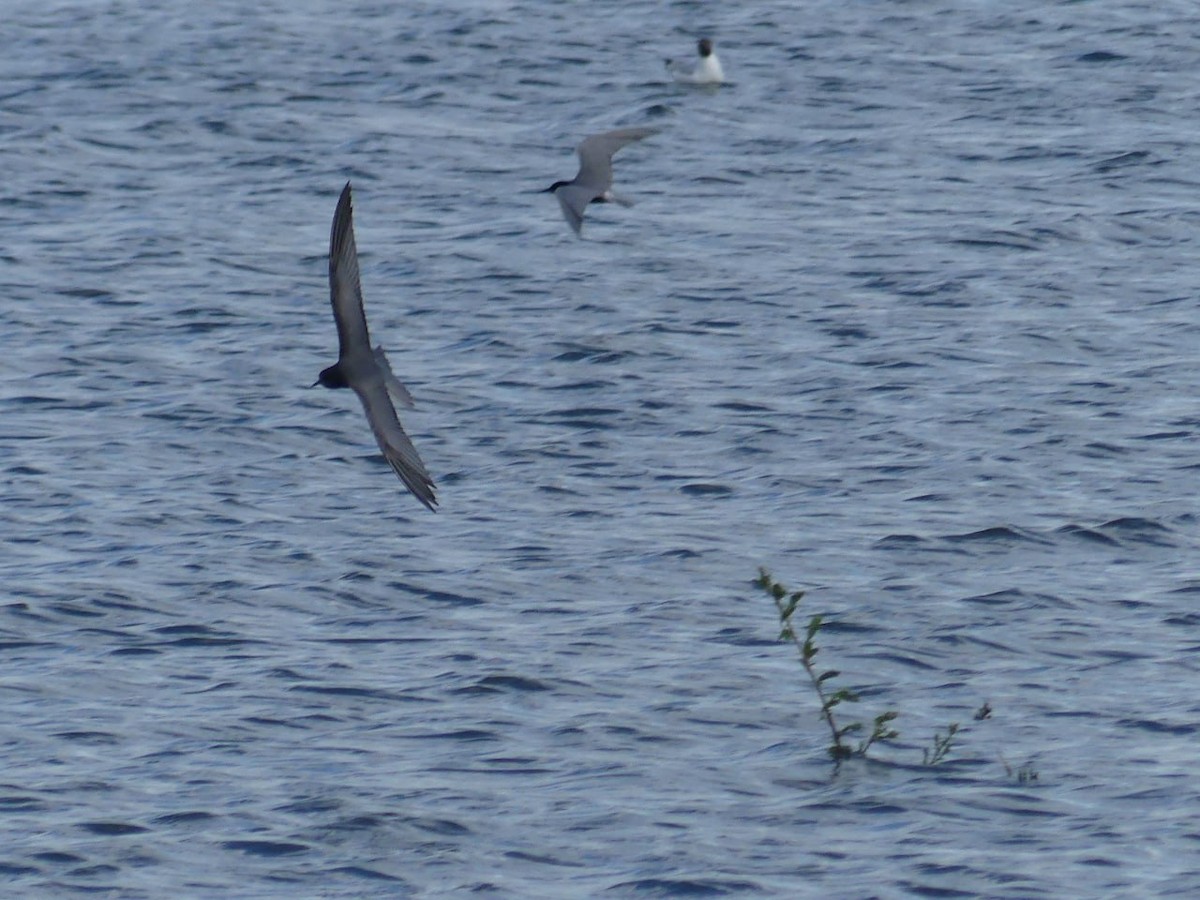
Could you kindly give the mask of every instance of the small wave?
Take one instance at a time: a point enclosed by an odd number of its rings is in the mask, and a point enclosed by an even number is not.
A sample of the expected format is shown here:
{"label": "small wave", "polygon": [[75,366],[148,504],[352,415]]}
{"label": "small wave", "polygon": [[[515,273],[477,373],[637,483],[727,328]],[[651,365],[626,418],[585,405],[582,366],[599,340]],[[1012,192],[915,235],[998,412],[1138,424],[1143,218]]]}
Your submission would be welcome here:
{"label": "small wave", "polygon": [[909,534],[892,534],[880,539],[875,542],[874,546],[878,549],[902,549],[906,550],[918,545],[927,543],[927,540],[917,535]]}
{"label": "small wave", "polygon": [[1092,63],[1101,63],[1125,61],[1128,57],[1119,53],[1108,51],[1093,51],[1077,56],[1077,62]]}
{"label": "small wave", "polygon": [[680,487],[680,493],[690,496],[725,496],[733,493],[733,489],[723,485],[708,483],[691,483]]}
{"label": "small wave", "polygon": [[1147,151],[1131,151],[1107,158],[1092,165],[1095,172],[1102,173],[1143,164],[1152,159],[1151,154]]}
{"label": "small wave", "polygon": [[762,887],[755,882],[738,880],[645,878],[617,883],[609,887],[608,891],[634,892],[639,897],[675,898],[680,897],[707,897],[724,896],[732,894],[763,893]]}
{"label": "small wave", "polygon": [[508,691],[531,692],[538,692],[550,690],[548,685],[536,679],[519,676],[507,675],[490,675],[482,678],[473,685],[459,689],[454,693],[494,693]]}
{"label": "small wave", "polygon": [[1174,542],[1167,537],[1172,534],[1171,530],[1160,523],[1140,517],[1123,517],[1106,522],[1099,527],[1102,532],[1114,535],[1122,541],[1146,544],[1162,547],[1174,546]]}
{"label": "small wave", "polygon": [[108,836],[120,836],[144,833],[150,830],[145,827],[129,823],[117,822],[89,822],[80,823],[78,827],[93,834]]}
{"label": "small wave", "polygon": [[1193,722],[1179,723],[1173,723],[1148,719],[1122,719],[1117,721],[1117,726],[1157,734],[1169,734],[1179,736],[1186,736],[1194,734],[1200,731],[1200,726]]}
{"label": "small wave", "polygon": [[447,591],[427,588],[400,581],[390,581],[387,586],[393,589],[418,596],[431,601],[462,606],[473,606],[482,604],[484,601],[478,598]]}
{"label": "small wave", "polygon": [[1074,524],[1068,524],[1057,529],[1057,533],[1087,541],[1110,546],[1119,546],[1119,542],[1107,535],[1097,530]]}
{"label": "small wave", "polygon": [[1062,598],[1047,594],[1034,594],[1018,589],[1006,589],[985,594],[972,596],[964,598],[962,602],[988,606],[1013,607],[1023,609],[1053,607],[1060,607],[1068,605]]}
{"label": "small wave", "polygon": [[290,842],[269,841],[261,840],[231,840],[223,843],[222,847],[249,855],[267,857],[275,857],[307,853],[310,849],[308,845]]}
{"label": "small wave", "polygon": [[995,526],[985,529],[963,534],[945,536],[944,540],[954,543],[972,542],[995,543],[1009,543],[1013,542],[1045,544],[1049,542],[1031,532],[1012,526]]}
{"label": "small wave", "polygon": [[401,878],[376,870],[357,865],[348,865],[333,868],[329,870],[330,874],[349,876],[355,878],[367,880],[395,882],[403,882]]}

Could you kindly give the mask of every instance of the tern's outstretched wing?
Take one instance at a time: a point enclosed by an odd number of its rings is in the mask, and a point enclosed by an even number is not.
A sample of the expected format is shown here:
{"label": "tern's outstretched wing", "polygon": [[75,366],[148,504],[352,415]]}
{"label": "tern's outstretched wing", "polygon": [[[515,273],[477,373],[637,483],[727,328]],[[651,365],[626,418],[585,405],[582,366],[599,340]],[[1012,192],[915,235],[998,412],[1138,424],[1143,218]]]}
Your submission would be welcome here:
{"label": "tern's outstretched wing", "polygon": [[415,448],[402,427],[389,396],[384,371],[381,367],[376,377],[356,379],[351,385],[361,402],[380,449],[390,465],[409,490],[430,510],[434,512],[437,502],[434,491],[434,484]]}
{"label": "tern's outstretched wing", "polygon": [[331,301],[339,338],[339,356],[344,357],[358,353],[370,353],[370,341],[363,305],[357,253],[352,221],[351,186],[348,181],[340,196],[331,228],[329,266]]}
{"label": "tern's outstretched wing", "polygon": [[555,195],[559,202],[565,219],[571,226],[577,235],[581,234],[583,217],[587,206],[598,194],[590,188],[581,186],[577,184],[572,184],[561,187],[555,191]]}
{"label": "tern's outstretched wing", "polygon": [[574,180],[575,185],[594,190],[594,196],[602,194],[612,186],[612,156],[626,144],[643,139],[657,133],[659,129],[651,127],[635,127],[616,130],[591,136],[582,141],[577,148],[581,163],[580,171]]}

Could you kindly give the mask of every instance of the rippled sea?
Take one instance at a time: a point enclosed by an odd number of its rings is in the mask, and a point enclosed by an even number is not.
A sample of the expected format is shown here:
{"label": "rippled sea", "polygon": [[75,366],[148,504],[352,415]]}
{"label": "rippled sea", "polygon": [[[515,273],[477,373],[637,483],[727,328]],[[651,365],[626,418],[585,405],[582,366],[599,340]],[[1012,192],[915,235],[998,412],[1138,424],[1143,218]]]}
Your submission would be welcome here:
{"label": "rippled sea", "polygon": [[[1200,84],[1200,12],[1192,2],[674,2],[75,2],[14,0],[5,7],[0,87],[0,890],[5,897],[1032,897],[1196,896],[1200,891],[1200,521]],[[439,488],[440,512],[426,512],[387,469],[352,393],[308,388],[337,352],[326,277],[329,222],[345,181],[352,180],[367,316],[419,406],[402,417]],[[816,700],[770,599],[752,585],[760,566],[805,595],[799,615],[824,614],[818,661],[862,698],[841,708],[845,723],[895,709],[900,738],[834,770]],[[663,131],[617,156],[617,189],[638,205],[593,208],[577,241],[542,187],[575,174],[574,146],[589,133],[639,124]],[[698,35],[714,36],[730,82],[715,90],[669,84],[661,61],[690,55]],[[927,767],[922,756],[951,722],[961,726],[947,760]]]}

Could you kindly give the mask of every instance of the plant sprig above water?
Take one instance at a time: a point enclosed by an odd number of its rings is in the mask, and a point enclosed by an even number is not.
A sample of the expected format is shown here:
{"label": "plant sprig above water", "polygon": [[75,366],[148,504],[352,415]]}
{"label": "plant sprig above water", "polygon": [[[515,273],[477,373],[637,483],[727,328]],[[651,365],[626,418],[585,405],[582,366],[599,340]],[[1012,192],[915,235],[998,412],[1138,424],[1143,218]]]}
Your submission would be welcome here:
{"label": "plant sprig above water", "polygon": [[955,744],[955,737],[959,728],[958,723],[950,723],[947,727],[945,736],[935,731],[932,747],[923,750],[923,764],[928,765],[935,765],[943,761]]}
{"label": "plant sprig above water", "polygon": [[[844,703],[859,702],[859,694],[848,688],[833,689],[831,682],[842,673],[835,669],[819,671],[814,661],[819,651],[816,641],[826,621],[821,614],[812,614],[800,633],[793,620],[804,595],[803,591],[791,591],[775,580],[766,569],[761,568],[753,584],[772,597],[778,611],[781,628],[779,639],[791,641],[797,647],[802,665],[818,698],[822,718],[829,730],[832,740],[827,749],[837,768],[843,760],[856,756],[864,756],[874,744],[899,738],[899,733],[891,726],[898,716],[897,711],[889,710],[874,717],[870,734],[854,745],[848,738],[863,731],[865,725],[857,721],[841,725],[834,711]],[[931,746],[922,750],[924,766],[933,766],[944,762],[955,747],[962,731],[958,722],[946,725],[945,732],[935,730]],[[1032,760],[1015,769],[1001,756],[1001,761],[1009,777],[1026,786],[1037,783],[1039,774]],[[972,715],[976,722],[990,719],[994,710],[986,700]]]}
{"label": "plant sprig above water", "polygon": [[1014,768],[1005,760],[1003,756],[1000,756],[1000,760],[1008,776],[1015,779],[1020,785],[1029,785],[1038,781],[1039,774],[1035,767],[1032,759],[1018,767]]}
{"label": "plant sprig above water", "polygon": [[781,627],[780,639],[792,641],[798,649],[802,665],[807,673],[820,702],[821,715],[831,733],[832,741],[828,748],[829,755],[838,763],[855,755],[863,756],[874,743],[896,739],[900,733],[890,726],[899,714],[890,709],[872,719],[872,731],[855,746],[846,738],[863,730],[863,723],[855,721],[841,726],[833,710],[842,704],[858,702],[860,698],[856,692],[847,688],[830,689],[830,682],[841,674],[837,669],[818,671],[814,661],[819,651],[816,640],[824,623],[823,617],[819,614],[812,615],[804,627],[802,638],[793,623],[793,618],[804,595],[803,591],[790,592],[764,569],[760,569],[760,574],[755,584],[773,598],[778,610]]}
{"label": "plant sprig above water", "polygon": [[[899,714],[894,710],[888,710],[874,717],[870,733],[855,745],[848,738],[863,731],[865,725],[857,721],[841,725],[834,711],[842,704],[859,702],[859,694],[848,688],[832,689],[832,681],[842,673],[835,669],[820,671],[814,662],[819,650],[816,641],[826,621],[821,614],[813,614],[800,631],[793,621],[804,595],[803,591],[789,591],[782,583],[775,581],[767,570],[761,568],[754,584],[772,597],[778,610],[781,627],[780,640],[789,640],[797,647],[802,665],[818,698],[822,718],[829,730],[832,740],[827,751],[836,764],[854,756],[864,756],[874,744],[897,739],[900,733],[891,726]],[[930,766],[943,762],[957,744],[960,727],[957,721],[946,726],[945,733],[935,731],[932,746],[923,750],[923,764]],[[991,717],[992,709],[986,701],[973,715],[977,722]],[[1030,767],[1020,780],[1025,783],[1037,777]]]}

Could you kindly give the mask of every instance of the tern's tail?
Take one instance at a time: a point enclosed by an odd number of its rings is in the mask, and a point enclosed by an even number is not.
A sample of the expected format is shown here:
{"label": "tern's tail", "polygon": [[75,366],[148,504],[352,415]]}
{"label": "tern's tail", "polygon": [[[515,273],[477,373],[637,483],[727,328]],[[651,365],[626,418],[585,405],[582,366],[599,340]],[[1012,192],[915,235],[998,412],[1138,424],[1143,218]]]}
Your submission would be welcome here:
{"label": "tern's tail", "polygon": [[374,350],[374,358],[383,371],[385,383],[389,393],[395,401],[404,407],[411,409],[415,407],[415,403],[410,392],[398,379],[392,371],[382,346],[377,346]]}
{"label": "tern's tail", "polygon": [[608,190],[605,195],[605,200],[618,204],[624,207],[631,207],[635,205],[633,200],[619,196]]}

